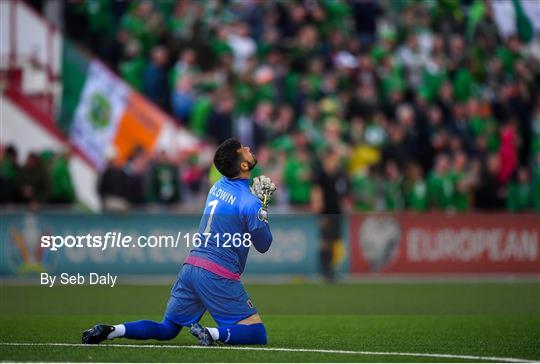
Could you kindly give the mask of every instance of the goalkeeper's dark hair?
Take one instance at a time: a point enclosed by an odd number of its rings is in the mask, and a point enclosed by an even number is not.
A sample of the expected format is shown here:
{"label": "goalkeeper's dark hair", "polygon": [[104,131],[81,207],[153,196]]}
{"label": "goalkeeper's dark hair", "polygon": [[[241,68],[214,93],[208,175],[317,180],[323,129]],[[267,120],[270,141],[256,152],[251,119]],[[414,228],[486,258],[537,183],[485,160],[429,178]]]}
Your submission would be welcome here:
{"label": "goalkeeper's dark hair", "polygon": [[233,138],[229,138],[219,145],[215,153],[213,162],[215,166],[220,173],[226,177],[231,178],[236,177],[240,173],[240,169],[241,155],[238,150],[242,148],[241,143],[237,139]]}

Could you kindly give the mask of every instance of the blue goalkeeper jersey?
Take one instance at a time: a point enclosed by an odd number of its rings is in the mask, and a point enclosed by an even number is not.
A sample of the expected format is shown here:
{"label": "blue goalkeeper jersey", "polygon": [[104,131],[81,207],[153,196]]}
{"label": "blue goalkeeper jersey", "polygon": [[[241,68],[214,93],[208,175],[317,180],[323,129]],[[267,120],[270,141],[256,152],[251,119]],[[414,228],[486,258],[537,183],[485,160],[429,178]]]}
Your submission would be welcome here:
{"label": "blue goalkeeper jersey", "polygon": [[269,227],[268,222],[263,219],[261,214],[262,202],[250,192],[249,179],[231,179],[224,176],[212,186],[207,197],[204,212],[199,227],[200,246],[192,249],[186,262],[191,265],[190,261],[203,260],[212,262],[208,270],[226,277],[218,272],[221,268],[239,276],[244,270],[250,245],[254,246],[261,254],[268,250],[272,241],[272,237]]}

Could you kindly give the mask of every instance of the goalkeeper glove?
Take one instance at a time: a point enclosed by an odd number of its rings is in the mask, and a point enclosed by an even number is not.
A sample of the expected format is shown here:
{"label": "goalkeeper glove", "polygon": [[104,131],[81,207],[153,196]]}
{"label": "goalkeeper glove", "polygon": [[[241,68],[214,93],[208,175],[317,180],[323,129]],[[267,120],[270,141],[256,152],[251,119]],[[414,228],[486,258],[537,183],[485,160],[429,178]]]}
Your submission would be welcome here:
{"label": "goalkeeper glove", "polygon": [[268,176],[261,175],[253,179],[253,183],[250,189],[251,193],[261,200],[264,209],[266,209],[272,195],[277,189],[275,185]]}

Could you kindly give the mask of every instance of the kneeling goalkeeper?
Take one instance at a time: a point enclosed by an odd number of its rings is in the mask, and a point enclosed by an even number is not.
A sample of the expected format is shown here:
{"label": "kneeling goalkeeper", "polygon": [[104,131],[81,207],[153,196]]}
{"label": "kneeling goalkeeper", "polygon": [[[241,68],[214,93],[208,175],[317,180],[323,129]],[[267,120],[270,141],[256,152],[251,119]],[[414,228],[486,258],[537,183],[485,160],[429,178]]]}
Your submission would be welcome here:
{"label": "kneeling goalkeeper", "polygon": [[[96,344],[105,340],[122,337],[141,340],[149,339],[168,340],[175,338],[183,326],[189,326],[192,334],[197,337],[199,344],[209,346],[218,341],[229,344],[267,344],[266,330],[262,321],[240,281],[240,276],[244,269],[249,250],[249,244],[242,244],[238,247],[226,242],[228,235],[239,234],[243,238],[247,232],[252,244],[260,253],[265,253],[271,245],[272,237],[269,227],[266,207],[269,199],[276,188],[269,178],[263,176],[255,178],[252,187],[249,186],[250,173],[257,161],[254,155],[236,139],[228,139],[217,148],[214,157],[214,164],[223,177],[211,187],[198,231],[204,243],[200,247],[192,249],[185,261],[172,290],[162,322],[144,320],[116,325],[97,325],[82,333],[82,344]],[[218,324],[218,328],[203,327],[198,323],[206,309]]]}

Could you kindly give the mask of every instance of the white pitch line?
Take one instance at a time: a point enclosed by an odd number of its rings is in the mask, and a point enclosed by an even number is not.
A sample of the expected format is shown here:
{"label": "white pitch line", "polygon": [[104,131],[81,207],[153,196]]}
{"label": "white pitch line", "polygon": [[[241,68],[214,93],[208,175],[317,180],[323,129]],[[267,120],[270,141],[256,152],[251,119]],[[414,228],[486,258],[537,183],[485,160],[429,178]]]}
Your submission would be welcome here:
{"label": "white pitch line", "polygon": [[539,362],[540,360],[534,360],[515,358],[496,357],[453,354],[418,353],[400,352],[357,351],[345,350],[295,348],[257,347],[233,346],[215,346],[209,347],[190,345],[165,345],[145,344],[141,345],[135,344],[123,344],[89,345],[70,343],[0,343],[1,346],[60,346],[65,347],[108,348],[112,347],[131,348],[149,348],[172,349],[199,349],[222,350],[236,350],[259,351],[292,352],[303,352],[333,354],[366,355],[387,356],[402,356],[425,357],[454,359],[477,360],[492,362],[496,361],[501,362],[530,363]]}

